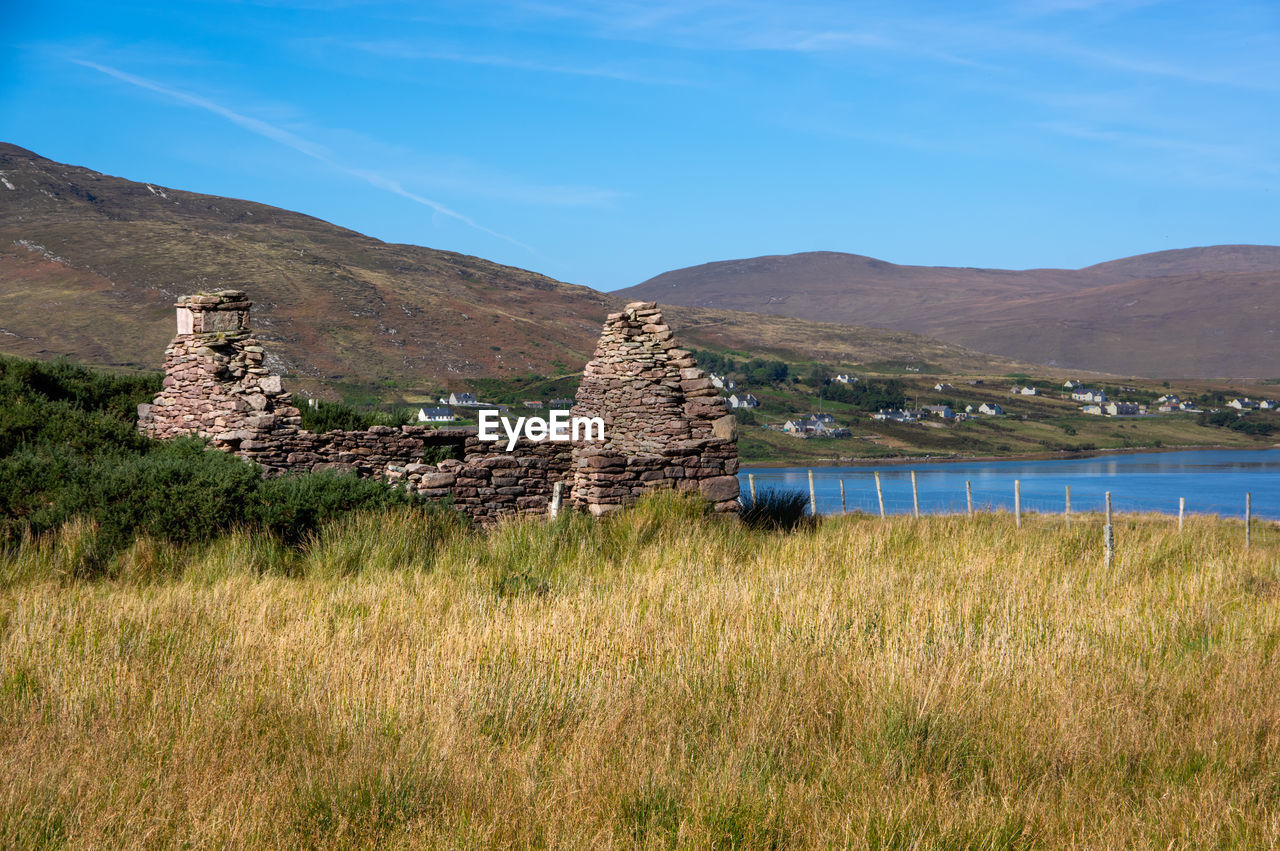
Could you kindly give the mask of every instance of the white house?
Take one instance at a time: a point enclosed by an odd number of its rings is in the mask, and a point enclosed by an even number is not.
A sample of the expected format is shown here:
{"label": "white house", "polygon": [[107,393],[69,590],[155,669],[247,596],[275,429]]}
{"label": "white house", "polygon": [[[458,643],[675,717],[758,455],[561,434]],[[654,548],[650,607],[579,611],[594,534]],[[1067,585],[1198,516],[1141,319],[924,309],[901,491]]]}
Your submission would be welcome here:
{"label": "white house", "polygon": [[938,392],[947,392],[952,391],[955,389],[952,384],[944,382],[939,382],[934,385],[933,389]]}
{"label": "white house", "polygon": [[453,392],[444,400],[448,405],[461,406],[476,406],[479,404],[474,394],[470,393],[461,393]]}
{"label": "white house", "polygon": [[1259,408],[1263,410],[1274,410],[1280,407],[1280,403],[1275,400],[1261,400],[1259,403]]}
{"label": "white house", "polygon": [[927,405],[922,407],[923,411],[930,415],[936,416],[946,420],[954,419],[955,415],[953,410],[948,405]]}
{"label": "white house", "polygon": [[749,393],[743,394],[736,393],[728,397],[728,403],[731,408],[758,408],[760,404],[754,395]]}
{"label": "white house", "polygon": [[999,404],[993,403],[987,403],[983,402],[978,408],[978,413],[991,416],[1003,416],[1005,413],[1003,409]]}
{"label": "white house", "polygon": [[870,416],[873,421],[883,421],[909,423],[916,422],[916,417],[908,411],[895,409],[882,409]]}
{"label": "white house", "polygon": [[832,380],[839,383],[848,384],[856,383],[859,379],[857,377],[849,374],[840,374],[835,376]]}
{"label": "white house", "polygon": [[1090,415],[1102,416],[1104,413],[1102,406],[1098,404],[1086,404],[1081,407],[1082,413]]}
{"label": "white house", "polygon": [[1091,389],[1078,386],[1071,394],[1071,398],[1076,401],[1087,403],[1102,404],[1106,402],[1106,395],[1104,391]]}
{"label": "white house", "polygon": [[1103,411],[1109,416],[1138,416],[1141,412],[1140,407],[1137,403],[1125,402],[1111,402],[1102,406]]}
{"label": "white house", "polygon": [[1226,406],[1239,410],[1255,410],[1260,408],[1260,403],[1247,397],[1230,400]]}
{"label": "white house", "polygon": [[1076,380],[1068,380],[1063,384],[1063,388],[1069,390],[1073,390],[1081,386],[1080,382]]}
{"label": "white house", "polygon": [[420,422],[452,422],[458,419],[449,407],[434,407],[432,408],[420,408],[416,418]]}
{"label": "white house", "polygon": [[1026,396],[1037,396],[1041,393],[1037,388],[1030,386],[1015,386],[1010,389],[1012,394]]}

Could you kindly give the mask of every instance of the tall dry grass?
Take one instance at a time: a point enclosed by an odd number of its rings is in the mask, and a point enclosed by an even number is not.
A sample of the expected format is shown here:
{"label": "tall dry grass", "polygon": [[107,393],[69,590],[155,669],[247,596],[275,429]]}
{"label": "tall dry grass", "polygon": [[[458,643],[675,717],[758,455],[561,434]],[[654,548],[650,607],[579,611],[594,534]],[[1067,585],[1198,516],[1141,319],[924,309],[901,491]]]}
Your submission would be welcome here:
{"label": "tall dry grass", "polygon": [[75,525],[6,554],[0,586],[0,847],[76,846],[759,847],[1267,847],[1280,843],[1280,534],[1261,524],[1245,552],[1240,523],[1196,518],[1180,536],[1168,518],[1122,517],[1114,568],[1103,569],[1098,520],[1029,517],[1019,533],[1008,515],[917,519],[838,518],[794,535],[754,532],[704,516],[693,503],[661,498],[600,524],[575,516],[478,532],[415,512],[358,516],[329,526],[301,552],[244,532],[199,549],[140,542],[119,559],[113,580],[76,580],[76,560],[92,549],[93,529]]}

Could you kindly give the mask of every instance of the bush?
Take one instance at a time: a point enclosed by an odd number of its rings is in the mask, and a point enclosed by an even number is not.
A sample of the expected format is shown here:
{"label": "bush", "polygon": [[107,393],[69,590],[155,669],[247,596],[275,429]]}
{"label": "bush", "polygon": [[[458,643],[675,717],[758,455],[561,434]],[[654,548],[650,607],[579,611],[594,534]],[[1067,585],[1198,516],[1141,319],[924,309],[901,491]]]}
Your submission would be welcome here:
{"label": "bush", "polygon": [[292,544],[299,543],[323,524],[351,511],[413,505],[422,501],[403,490],[390,488],[384,482],[325,472],[299,476],[290,476],[261,481],[245,519]]}
{"label": "bush", "polygon": [[[94,559],[79,560],[92,567],[77,572],[92,576],[108,569],[109,560],[140,536],[180,544],[200,543],[237,528],[251,528],[296,545],[321,525],[349,511],[401,506],[420,501],[381,482],[324,474],[263,480],[259,468],[223,452],[211,451],[196,437],[155,442],[136,431],[136,405],[151,398],[160,385],[158,376],[115,377],[63,362],[47,364],[0,357],[0,544],[78,523],[92,531]],[[388,424],[408,419],[407,415],[363,414],[341,405],[321,406],[336,421],[362,426],[377,421]]]}
{"label": "bush", "polygon": [[362,410],[347,404],[320,401],[315,409],[304,404],[301,410],[303,428],[309,431],[320,433],[334,430],[347,431],[365,430],[375,425],[390,426],[394,427],[408,424],[413,421],[414,414],[411,410],[402,408],[390,413],[374,410]]}
{"label": "bush", "polygon": [[804,491],[777,489],[762,489],[757,492],[754,499],[748,496],[739,513],[740,520],[750,528],[777,531],[790,531],[803,527],[811,527],[817,525],[818,517],[809,514],[809,497]]}

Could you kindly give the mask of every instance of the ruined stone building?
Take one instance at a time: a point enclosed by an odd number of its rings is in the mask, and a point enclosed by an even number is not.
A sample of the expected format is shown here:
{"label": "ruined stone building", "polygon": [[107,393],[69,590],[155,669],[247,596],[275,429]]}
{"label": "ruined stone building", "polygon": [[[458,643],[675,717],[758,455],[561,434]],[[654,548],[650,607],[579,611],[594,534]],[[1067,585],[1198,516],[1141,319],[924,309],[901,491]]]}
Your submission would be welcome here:
{"label": "ruined stone building", "polygon": [[[281,379],[264,367],[264,349],[250,331],[250,304],[244,292],[227,290],[188,296],[177,302],[177,334],[166,350],[164,387],[150,405],[139,406],[139,429],[159,439],[191,434],[209,439],[213,446],[261,465],[267,475],[332,470],[396,481],[427,497],[444,498],[477,521],[488,523],[509,515],[546,512],[556,483],[561,483],[567,503],[599,515],[627,505],[646,492],[663,487],[702,494],[722,513],[738,510],[736,425],[724,402],[688,351],[679,348],[654,303],[635,302],[607,318],[593,359],[586,366],[571,415],[603,418],[604,441],[533,442],[521,437],[510,452],[505,444],[480,440],[474,429],[426,426],[374,427],[364,431],[307,432]],[[455,456],[427,464],[442,454]]]}

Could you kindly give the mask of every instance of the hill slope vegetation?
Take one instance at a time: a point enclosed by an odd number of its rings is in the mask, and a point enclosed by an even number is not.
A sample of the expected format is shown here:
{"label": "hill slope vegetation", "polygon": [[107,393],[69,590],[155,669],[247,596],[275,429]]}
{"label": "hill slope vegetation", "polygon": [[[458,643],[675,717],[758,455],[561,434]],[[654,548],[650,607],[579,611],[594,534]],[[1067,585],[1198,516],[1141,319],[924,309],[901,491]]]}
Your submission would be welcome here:
{"label": "hill slope vegetation", "polygon": [[718,262],[667,272],[616,294],[716,309],[732,309],[899,329],[1042,365],[1126,374],[1177,377],[1272,377],[1280,374],[1280,347],[1276,346],[1280,311],[1280,246],[1225,245],[1160,252],[1122,259],[1077,270],[1047,269],[1009,270],[897,265],[859,255],[819,252]]}
{"label": "hill slope vegetation", "polygon": [[[46,358],[59,355],[99,364],[156,369],[174,329],[172,305],[177,296],[203,289],[244,288],[255,302],[254,326],[268,345],[269,367],[318,382],[396,383],[402,386],[457,386],[479,376],[503,377],[573,373],[591,356],[605,314],[629,300],[478,258],[424,247],[386,243],[312,217],[248,201],[198,194],[106,175],[53,161],[13,145],[0,145],[0,349],[16,355]],[[968,369],[1007,371],[1008,362],[910,334],[721,311],[683,310],[672,313],[681,340],[692,345],[823,357],[834,362],[920,358]]]}

